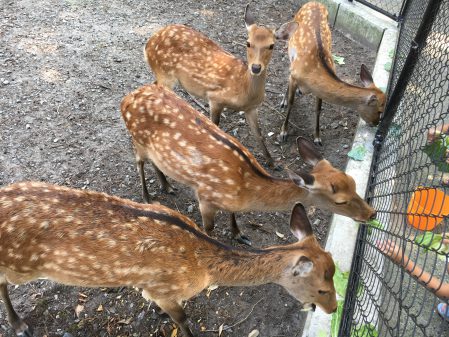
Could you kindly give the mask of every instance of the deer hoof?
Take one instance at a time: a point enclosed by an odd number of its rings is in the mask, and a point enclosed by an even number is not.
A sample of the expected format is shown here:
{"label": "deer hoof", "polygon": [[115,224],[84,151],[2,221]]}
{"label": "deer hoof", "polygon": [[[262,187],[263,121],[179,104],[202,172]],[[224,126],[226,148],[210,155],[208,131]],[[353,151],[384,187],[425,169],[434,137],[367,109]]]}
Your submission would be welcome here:
{"label": "deer hoof", "polygon": [[321,146],[323,145],[321,139],[322,138],[315,138],[314,141],[315,144]]}
{"label": "deer hoof", "polygon": [[243,234],[240,233],[235,236],[236,241],[240,243],[248,246],[252,246],[251,239],[250,241],[249,237]]}
{"label": "deer hoof", "polygon": [[288,132],[286,131],[281,131],[278,137],[279,142],[284,143],[287,141],[288,137]]}
{"label": "deer hoof", "polygon": [[172,195],[175,195],[177,190],[177,188],[175,188],[169,184],[166,186],[161,187],[162,192]]}
{"label": "deer hoof", "polygon": [[15,329],[16,335],[19,337],[33,337],[33,329],[24,322],[22,322],[19,328]]}

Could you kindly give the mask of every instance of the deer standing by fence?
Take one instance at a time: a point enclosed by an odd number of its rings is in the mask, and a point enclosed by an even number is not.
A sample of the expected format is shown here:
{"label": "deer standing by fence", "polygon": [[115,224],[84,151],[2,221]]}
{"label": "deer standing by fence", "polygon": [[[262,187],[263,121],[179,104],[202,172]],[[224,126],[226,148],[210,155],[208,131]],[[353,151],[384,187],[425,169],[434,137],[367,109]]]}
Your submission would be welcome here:
{"label": "deer standing by fence", "polygon": [[365,65],[361,66],[360,76],[364,87],[355,86],[342,81],[336,74],[331,48],[331,33],[328,23],[328,12],[325,6],[316,2],[310,2],[301,7],[294,19],[298,27],[289,39],[288,48],[288,53],[291,64],[288,89],[281,105],[282,109],[287,103],[287,114],[279,135],[280,141],[286,141],[288,134],[288,122],[294,101],[296,91],[299,87],[301,94],[312,93],[316,98],[316,113],[314,137],[314,142],[321,145],[319,120],[321,112],[322,100],[356,110],[369,125],[377,125],[385,105],[385,94],[375,86],[371,75]]}
{"label": "deer standing by fence", "polygon": [[173,88],[177,82],[189,93],[208,101],[210,109],[210,116],[213,122],[218,125],[220,120],[220,115],[225,107],[238,111],[243,111],[252,132],[270,167],[274,167],[274,162],[267,148],[259,126],[257,109],[262,103],[265,97],[265,86],[268,64],[271,58],[276,39],[286,40],[298,25],[294,22],[283,25],[276,33],[270,29],[256,24],[254,19],[248,10],[249,4],[245,11],[245,22],[248,30],[247,53],[248,64],[230,54],[204,35],[188,27],[181,25],[170,25],[155,33],[148,41],[144,49],[144,55],[154,74],[158,84]]}
{"label": "deer standing by fence", "polygon": [[170,90],[158,84],[152,84],[140,88],[129,94],[121,102],[121,113],[133,141],[144,201],[150,202],[144,174],[144,161],[151,161],[164,191],[171,192],[172,188],[166,179],[166,175],[192,188],[197,196],[204,226],[208,234],[214,229],[214,216],[218,210],[231,211],[231,226],[234,237],[243,243],[250,244],[249,239],[242,234],[236,223],[234,212],[291,210],[294,204],[298,202],[318,207],[362,221],[367,220],[375,215],[375,211],[356,194],[354,179],[334,167],[317,152],[312,143],[303,138],[298,138],[298,147],[301,157],[314,167],[311,173],[290,173],[290,179],[277,178],[269,174],[237,139],[227,134]]}
{"label": "deer standing by fence", "polygon": [[294,297],[308,306],[319,306],[328,314],[336,310],[336,298],[333,277],[335,267],[331,256],[320,247],[314,235],[303,206],[298,204],[293,208],[290,225],[292,232],[300,241],[289,245],[247,250],[227,246],[207,236],[188,218],[164,206],[140,204],[102,193],[72,189],[39,182],[22,182],[0,189],[0,294],[5,305],[9,321],[17,336],[32,337],[32,328],[25,323],[14,310],[8,292],[7,283],[20,284],[41,278],[45,278],[68,285],[87,287],[110,287],[133,286],[143,289],[142,295],[147,299],[152,300],[177,323],[186,337],[194,337],[188,326],[181,302],[196,295],[212,284],[231,286],[249,286],[273,283],[281,285]]}

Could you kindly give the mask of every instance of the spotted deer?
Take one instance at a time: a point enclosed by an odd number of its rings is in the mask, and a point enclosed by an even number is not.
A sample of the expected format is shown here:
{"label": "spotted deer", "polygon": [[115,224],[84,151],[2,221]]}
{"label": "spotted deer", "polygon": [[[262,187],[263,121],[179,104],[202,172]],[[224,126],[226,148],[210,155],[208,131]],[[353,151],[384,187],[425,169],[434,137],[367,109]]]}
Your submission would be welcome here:
{"label": "spotted deer", "polygon": [[205,229],[210,234],[214,227],[214,218],[217,210],[231,211],[231,226],[234,237],[250,245],[249,239],[242,234],[237,226],[234,213],[250,211],[286,211],[291,209],[295,203],[300,202],[306,205],[312,205],[362,221],[367,220],[375,215],[375,211],[356,194],[354,179],[334,167],[317,152],[312,143],[301,137],[297,140],[299,152],[302,158],[314,167],[311,173],[290,173],[290,179],[277,178],[271,175],[260,165],[252,154],[236,139],[226,133],[170,90],[158,84],[153,84],[142,87],[127,95],[121,102],[121,113],[133,141],[144,201],[150,202],[144,174],[144,161],[151,161],[161,183],[162,190],[171,192],[172,188],[166,179],[166,174],[175,180],[192,188],[196,193]]}
{"label": "spotted deer", "polygon": [[141,288],[143,297],[153,301],[177,323],[186,337],[194,336],[186,323],[186,315],[181,304],[213,284],[227,286],[251,286],[273,283],[281,285],[297,300],[312,308],[318,306],[328,314],[336,310],[336,299],[333,277],[335,267],[331,256],[321,248],[313,233],[303,206],[298,204],[293,208],[290,224],[291,230],[298,242],[282,246],[274,246],[263,249],[241,249],[225,245],[207,236],[194,222],[179,213],[161,205],[147,205],[92,191],[74,189],[38,182],[22,182],[0,189],[0,293],[7,311],[9,322],[17,335],[32,337],[32,329],[14,310],[7,289],[8,283],[19,285],[42,277],[67,285],[87,287],[121,287],[125,286]]}
{"label": "spotted deer", "polygon": [[265,27],[257,25],[248,9],[249,5],[245,9],[245,21],[248,32],[247,49],[247,56],[248,64],[224,50],[217,44],[201,33],[183,25],[170,25],[155,33],[148,41],[144,49],[145,58],[157,79],[157,83],[173,88],[177,82],[189,93],[208,101],[210,108],[210,115],[213,122],[218,125],[220,120],[220,116],[224,108],[229,108],[236,111],[244,111],[246,118],[251,130],[264,154],[269,166],[274,167],[274,162],[267,148],[259,126],[257,109],[265,98],[265,86],[268,64],[272,56],[273,49],[276,39],[286,40],[297,25],[293,22],[285,24],[276,32]]}
{"label": "spotted deer", "polygon": [[294,18],[294,22],[298,23],[298,27],[288,40],[288,53],[290,61],[290,74],[287,92],[281,105],[283,109],[287,103],[287,114],[279,135],[280,141],[286,141],[288,134],[288,121],[293,105],[296,91],[299,87],[301,94],[312,93],[316,98],[316,108],[314,142],[321,145],[319,120],[321,112],[322,100],[338,105],[347,107],[356,110],[365,122],[373,126],[377,125],[385,105],[385,94],[375,86],[371,75],[365,65],[361,66],[360,77],[364,87],[356,86],[342,81],[336,74],[331,48],[331,33],[328,23],[328,12],[325,6],[316,2],[310,2],[303,5]]}

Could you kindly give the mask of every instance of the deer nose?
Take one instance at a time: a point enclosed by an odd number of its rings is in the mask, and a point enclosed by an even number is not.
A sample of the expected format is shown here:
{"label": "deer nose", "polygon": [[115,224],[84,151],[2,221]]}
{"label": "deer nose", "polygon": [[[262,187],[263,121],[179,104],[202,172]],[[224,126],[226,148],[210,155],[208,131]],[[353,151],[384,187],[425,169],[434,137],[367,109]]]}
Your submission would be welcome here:
{"label": "deer nose", "polygon": [[378,213],[374,210],[370,218],[370,220],[375,219],[376,219],[377,214]]}
{"label": "deer nose", "polygon": [[262,68],[260,64],[253,64],[251,67],[252,72],[255,74],[259,74],[261,72],[261,68]]}

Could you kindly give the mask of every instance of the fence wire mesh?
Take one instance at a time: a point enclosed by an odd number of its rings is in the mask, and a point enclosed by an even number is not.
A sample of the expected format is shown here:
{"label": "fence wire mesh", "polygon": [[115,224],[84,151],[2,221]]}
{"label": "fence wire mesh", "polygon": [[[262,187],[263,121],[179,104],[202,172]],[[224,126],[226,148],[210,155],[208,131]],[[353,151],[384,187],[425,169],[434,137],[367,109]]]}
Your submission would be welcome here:
{"label": "fence wire mesh", "polygon": [[340,327],[340,336],[362,337],[393,336],[449,336],[449,139],[449,0],[409,0],[404,13],[390,88],[391,95],[386,113],[393,117],[383,120],[379,129],[385,130],[383,139],[375,151],[367,197],[371,204],[378,212],[378,223],[364,224],[359,230],[353,264],[346,296],[343,317]]}
{"label": "fence wire mesh", "polygon": [[351,2],[355,1],[359,2],[384,14],[397,21],[401,19],[401,12],[403,5],[407,0],[347,0]]}

